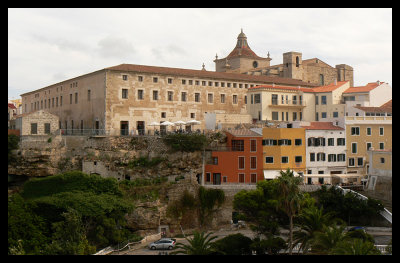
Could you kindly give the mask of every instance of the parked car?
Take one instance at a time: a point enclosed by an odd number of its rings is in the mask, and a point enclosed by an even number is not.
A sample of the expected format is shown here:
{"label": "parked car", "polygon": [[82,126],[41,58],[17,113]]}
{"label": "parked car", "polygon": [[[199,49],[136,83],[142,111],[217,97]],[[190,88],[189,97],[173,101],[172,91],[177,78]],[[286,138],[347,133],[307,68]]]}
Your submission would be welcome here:
{"label": "parked car", "polygon": [[149,247],[151,250],[162,249],[168,249],[170,250],[174,248],[176,241],[176,239],[165,238],[161,238],[161,239],[150,244]]}
{"label": "parked car", "polygon": [[350,232],[358,230],[361,230],[362,232],[366,232],[364,227],[358,226],[356,226],[351,228],[347,231]]}

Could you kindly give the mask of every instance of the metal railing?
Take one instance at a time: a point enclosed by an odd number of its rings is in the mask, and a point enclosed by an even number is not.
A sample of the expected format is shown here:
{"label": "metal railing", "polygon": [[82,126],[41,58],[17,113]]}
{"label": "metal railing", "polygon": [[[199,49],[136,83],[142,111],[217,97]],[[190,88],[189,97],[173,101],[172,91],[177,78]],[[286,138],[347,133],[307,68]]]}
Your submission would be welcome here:
{"label": "metal railing", "polygon": [[284,100],[284,101],[277,99],[271,99],[271,104],[270,102],[269,106],[306,106],[306,104],[304,100]]}
{"label": "metal railing", "polygon": [[117,130],[119,129],[114,130],[98,129],[60,129],[55,133],[65,136],[161,136],[171,134],[205,134],[204,130],[197,129],[193,131],[177,130],[151,130],[153,129],[147,130],[141,129],[129,130],[125,129]]}

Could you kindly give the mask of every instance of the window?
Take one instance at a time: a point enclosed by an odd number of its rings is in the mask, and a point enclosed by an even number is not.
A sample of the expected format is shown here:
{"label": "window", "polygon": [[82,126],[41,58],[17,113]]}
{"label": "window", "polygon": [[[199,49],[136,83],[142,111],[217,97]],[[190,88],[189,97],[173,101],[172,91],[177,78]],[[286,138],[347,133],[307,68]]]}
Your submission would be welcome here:
{"label": "window", "polygon": [[277,140],[271,139],[263,139],[262,141],[262,145],[265,146],[270,146],[277,145]]}
{"label": "window", "polygon": [[241,156],[239,157],[238,158],[238,165],[239,169],[245,169],[245,157]]}
{"label": "window", "polygon": [[138,90],[138,95],[137,99],[139,100],[143,100],[143,90]]}
{"label": "window", "polygon": [[256,148],[257,141],[255,140],[250,140],[250,151],[252,152],[256,152],[257,148],[256,150],[257,146]]}
{"label": "window", "polygon": [[[75,93],[75,104],[79,103],[78,102],[78,93]],[[53,99],[53,107],[54,105],[54,97]]]}
{"label": "window", "polygon": [[301,163],[302,161],[302,156],[295,156],[295,163]]}
{"label": "window", "polygon": [[[63,98],[64,97],[60,96],[60,106],[62,106]],[[45,103],[46,105],[46,101],[45,99]]]}
{"label": "window", "polygon": [[225,87],[225,82],[221,82],[221,87]]}
{"label": "window", "polygon": [[221,103],[225,103],[225,94],[222,94],[220,95]]}
{"label": "window", "polygon": [[254,94],[254,104],[259,104],[261,101],[261,94]]}
{"label": "window", "polygon": [[355,162],[354,158],[349,158],[348,161],[348,166],[355,166],[355,163],[354,160]]}
{"label": "window", "polygon": [[317,161],[325,161],[325,153],[317,153]]}
{"label": "window", "polygon": [[336,154],[328,154],[328,162],[336,162]]}
{"label": "window", "polygon": [[31,123],[31,134],[37,134],[37,123]]}
{"label": "window", "polygon": [[360,135],[359,127],[351,127],[351,135]]}
{"label": "window", "polygon": [[250,159],[250,168],[253,169],[257,169],[257,157],[253,156],[251,156]]}
{"label": "window", "polygon": [[[91,97],[91,90],[88,90],[87,97],[88,97],[88,101],[90,101]],[[62,103],[61,101],[62,97],[62,95],[60,98],[60,107]]]}
{"label": "window", "polygon": [[291,145],[291,140],[289,139],[280,139],[282,140],[278,140],[278,145]]}
{"label": "window", "polygon": [[337,160],[338,162],[342,162],[345,161],[345,154],[337,154]]}
{"label": "window", "polygon": [[272,112],[272,120],[278,120],[278,112]]}
{"label": "window", "polygon": [[384,148],[384,144],[385,143],[381,142],[379,144],[379,149],[383,150]]}
{"label": "window", "polygon": [[157,83],[158,82],[158,78],[157,77],[153,77],[153,83]]}
{"label": "window", "polygon": [[153,90],[153,100],[158,100],[158,91],[157,90]]}
{"label": "window", "polygon": [[357,153],[357,143],[352,143],[352,153]]}
{"label": "window", "polygon": [[288,156],[282,156],[281,159],[281,163],[288,163]]}
{"label": "window", "polygon": [[237,83],[233,83],[233,88],[236,88],[237,87]]}
{"label": "window", "polygon": [[358,157],[357,160],[357,165],[359,166],[363,166],[363,158],[362,157]]}
{"label": "window", "polygon": [[345,146],[345,138],[337,138],[337,146]]}
{"label": "window", "polygon": [[338,117],[338,112],[333,112],[333,117],[336,118]]}
{"label": "window", "polygon": [[139,82],[143,82],[143,76],[138,76],[138,80]]}
{"label": "window", "polygon": [[181,92],[181,101],[186,101],[187,99],[187,92]]}
{"label": "window", "polygon": [[293,121],[296,121],[297,119],[297,113],[295,112],[293,112]]}
{"label": "window", "polygon": [[273,105],[277,105],[278,103],[278,95],[276,94],[272,94],[271,97],[272,99],[271,104]]}
{"label": "window", "polygon": [[208,103],[213,103],[213,94],[210,94],[209,92],[208,97]]}
{"label": "window", "polygon": [[195,85],[199,85],[200,82],[197,80],[195,81]]}
{"label": "window", "polygon": [[195,93],[195,102],[200,102],[200,93]]}
{"label": "window", "polygon": [[211,173],[206,173],[206,182],[211,182]]}
{"label": "window", "polygon": [[327,113],[326,112],[322,112],[321,114],[321,118],[327,118]]}
{"label": "window", "polygon": [[385,163],[385,158],[380,158],[380,163],[383,163],[381,164]]}
{"label": "window", "polygon": [[194,119],[195,117],[195,113],[190,113],[191,118]]}
{"label": "window", "polygon": [[215,82],[214,85],[216,87],[220,86],[219,85],[219,82]]}
{"label": "window", "polygon": [[372,147],[372,143],[370,142],[368,142],[366,143],[367,151]]}
{"label": "window", "polygon": [[321,105],[326,105],[327,103],[327,101],[326,96],[321,96]]}
{"label": "window", "polygon": [[213,166],[214,165],[218,165],[218,157],[212,157]]}
{"label": "window", "polygon": [[166,118],[166,112],[161,112],[161,118]]}
{"label": "window", "polygon": [[[122,89],[122,97],[123,99],[127,99],[128,97],[128,89]],[[89,97],[90,93],[90,91],[88,94]]]}
{"label": "window", "polygon": [[382,136],[384,135],[384,127],[379,127],[379,135]]}
{"label": "window", "polygon": [[173,101],[173,92],[172,91],[168,91],[167,95],[168,93],[167,97],[168,95],[167,100],[169,101]]}
{"label": "window", "polygon": [[257,174],[251,174],[251,183],[256,183],[257,181]]}
{"label": "window", "polygon": [[366,129],[366,133],[368,136],[372,135],[372,132],[371,127],[367,127]]}
{"label": "window", "polygon": [[[168,78],[167,81],[168,84],[172,84],[172,78]],[[184,84],[183,82],[182,84]]]}
{"label": "window", "polygon": [[299,67],[299,58],[300,57],[296,56],[296,67]]}
{"label": "window", "polygon": [[232,151],[244,151],[244,140],[232,140]]}
{"label": "window", "polygon": [[129,78],[128,77],[127,75],[122,75],[123,80],[125,81]]}
{"label": "window", "polygon": [[265,163],[274,163],[274,157],[272,156],[266,156],[265,159]]}
{"label": "window", "polygon": [[315,161],[315,153],[310,153],[310,161],[313,162]]}
{"label": "window", "polygon": [[202,86],[206,86],[206,81],[202,81]]}
{"label": "window", "polygon": [[237,104],[238,103],[237,100],[237,95],[233,95],[233,104]]}
{"label": "window", "polygon": [[247,95],[245,95],[244,98],[244,103],[247,104]]}
{"label": "window", "polygon": [[292,98],[292,104],[296,105],[297,103],[297,96],[293,95]]}
{"label": "window", "polygon": [[321,74],[319,76],[319,83],[320,85],[324,85],[324,76],[325,75]]}
{"label": "window", "polygon": [[239,183],[244,183],[245,181],[245,174],[239,174]]}
{"label": "window", "polygon": [[300,146],[298,145],[302,145],[302,139],[295,139],[295,145]]}

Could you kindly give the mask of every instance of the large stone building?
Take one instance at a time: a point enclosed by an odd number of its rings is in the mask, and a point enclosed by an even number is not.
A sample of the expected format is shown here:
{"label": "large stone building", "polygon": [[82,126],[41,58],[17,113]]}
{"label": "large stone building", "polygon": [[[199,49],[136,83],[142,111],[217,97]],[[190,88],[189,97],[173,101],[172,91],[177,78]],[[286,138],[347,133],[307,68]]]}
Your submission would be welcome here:
{"label": "large stone building", "polygon": [[350,81],[350,86],[353,86],[354,72],[351,66],[344,64],[340,64],[333,67],[317,58],[302,60],[302,53],[294,51],[283,53],[283,63],[276,65],[270,65],[271,59],[268,52],[267,58],[260,57],[249,47],[246,36],[242,30],[237,39],[237,44],[227,57],[219,59],[217,55],[215,60],[214,60],[217,72],[235,72],[253,75],[280,76],[279,77],[295,79],[301,80],[305,82],[321,85],[326,85],[334,82],[335,81]]}
{"label": "large stone building", "polygon": [[250,116],[246,116],[247,89],[258,85],[276,83],[283,86],[294,87],[300,86],[311,87],[316,85],[297,80],[286,78],[267,76],[259,76],[234,73],[213,72],[209,71],[125,64],[107,68],[61,82],[30,92],[21,95],[24,114],[41,108],[60,117],[60,128],[80,130],[94,129],[117,135],[123,130],[125,132],[147,132],[149,123],[167,121],[174,122],[179,120],[186,121],[194,119],[202,122],[199,128],[205,128],[204,120],[207,113],[213,113],[217,115],[217,122],[222,123],[226,120],[236,120],[239,124],[241,119],[251,121]]}

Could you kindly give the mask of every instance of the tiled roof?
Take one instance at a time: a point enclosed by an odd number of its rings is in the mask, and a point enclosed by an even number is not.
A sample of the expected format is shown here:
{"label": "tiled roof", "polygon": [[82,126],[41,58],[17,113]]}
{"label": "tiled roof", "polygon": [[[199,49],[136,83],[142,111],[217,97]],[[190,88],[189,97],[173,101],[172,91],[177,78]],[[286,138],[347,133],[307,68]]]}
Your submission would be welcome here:
{"label": "tiled roof", "polygon": [[310,122],[310,126],[301,126],[301,127],[306,129],[307,130],[343,130],[345,129],[338,126],[333,125],[333,123],[331,122]]}
{"label": "tiled roof", "polygon": [[261,75],[251,75],[236,73],[230,73],[210,71],[176,68],[164,67],[150,66],[130,64],[122,64],[115,66],[106,68],[107,70],[128,71],[148,73],[172,75],[177,75],[191,77],[207,78],[224,79],[235,81],[267,82],[280,84],[287,85],[297,85],[311,87],[316,85],[299,80],[287,78],[269,76]]}
{"label": "tiled roof", "polygon": [[315,88],[306,88],[298,86],[299,87],[291,87],[272,85],[259,85],[257,86],[256,86],[248,88],[249,90],[258,89],[270,89],[287,90],[291,90],[307,92],[313,92],[313,89]]}
{"label": "tiled roof", "polygon": [[16,109],[15,105],[11,103],[8,103],[8,108],[15,109]]}
{"label": "tiled roof", "polygon": [[236,129],[227,131],[229,133],[233,135],[234,136],[239,137],[243,136],[250,137],[261,137],[263,136],[255,132],[248,129]]}
{"label": "tiled roof", "polygon": [[[364,92],[368,92],[375,88],[379,86],[380,85],[376,82],[371,82],[373,83],[369,83],[365,86],[351,87],[342,93],[353,93]],[[384,82],[380,82],[381,85]]]}
{"label": "tiled roof", "polygon": [[392,113],[392,100],[391,100],[387,102],[386,103],[379,107],[371,107],[355,106],[355,108],[359,109],[365,112],[386,113],[384,112]]}
{"label": "tiled roof", "polygon": [[333,83],[332,83],[328,85],[317,87],[312,89],[314,93],[315,92],[329,92],[334,90],[340,87],[349,82],[350,81],[338,81],[336,85]]}
{"label": "tiled roof", "polygon": [[229,59],[236,57],[248,57],[258,59],[263,59],[263,58],[256,55],[250,48],[245,47],[239,48],[241,47],[235,47],[231,52],[226,58]]}

